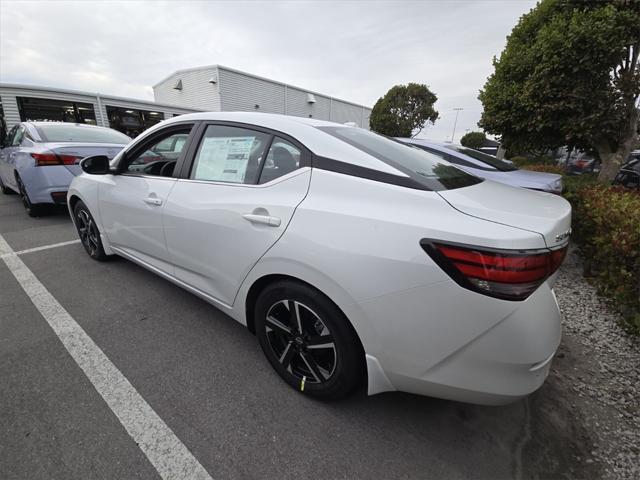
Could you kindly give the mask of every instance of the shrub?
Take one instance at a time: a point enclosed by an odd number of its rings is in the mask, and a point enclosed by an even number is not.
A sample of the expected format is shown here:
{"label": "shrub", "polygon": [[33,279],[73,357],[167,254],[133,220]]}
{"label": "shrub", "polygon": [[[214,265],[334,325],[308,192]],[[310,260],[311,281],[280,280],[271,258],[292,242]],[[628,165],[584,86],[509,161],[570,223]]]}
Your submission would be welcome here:
{"label": "shrub", "polygon": [[563,175],[565,173],[563,167],[558,165],[537,164],[529,165],[523,165],[521,168],[532,171],[551,173]]}
{"label": "shrub", "polygon": [[531,163],[530,159],[524,156],[522,156],[516,155],[509,159],[514,163],[515,166],[522,167],[532,164]]}
{"label": "shrub", "polygon": [[585,275],[593,279],[600,293],[612,300],[629,324],[636,332],[640,331],[640,193],[616,187],[597,184],[578,187],[566,193],[573,206],[573,238],[577,243],[584,259]]}
{"label": "shrub", "polygon": [[464,135],[460,140],[460,144],[463,146],[474,149],[479,149],[484,146],[487,140],[486,136],[483,132],[479,132],[469,132]]}
{"label": "shrub", "polygon": [[596,184],[597,180],[597,173],[587,173],[580,175],[565,175],[563,179],[564,191],[565,197],[571,201],[571,195],[578,190],[588,185]]}

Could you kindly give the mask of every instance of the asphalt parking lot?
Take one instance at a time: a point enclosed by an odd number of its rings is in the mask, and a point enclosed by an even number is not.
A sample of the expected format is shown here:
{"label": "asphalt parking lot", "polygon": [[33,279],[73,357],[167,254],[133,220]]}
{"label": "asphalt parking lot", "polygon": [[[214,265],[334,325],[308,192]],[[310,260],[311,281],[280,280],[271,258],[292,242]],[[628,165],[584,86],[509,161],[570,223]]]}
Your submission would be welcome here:
{"label": "asphalt parking lot", "polygon": [[[368,397],[362,392],[339,402],[321,403],[292,391],[268,365],[253,334],[202,300],[122,258],[102,264],[91,260],[76,241],[74,228],[64,208],[38,220],[27,217],[16,195],[0,196],[0,235],[37,279],[75,321],[212,478],[523,478],[552,475],[564,469],[562,437],[550,426],[538,432],[534,399],[502,407],[480,407],[399,393],[389,393]],[[7,265],[0,260],[0,479],[75,479],[160,478],[160,474],[115,413],[45,319]],[[128,409],[126,398],[115,410]],[[536,395],[549,395],[545,388]],[[171,457],[170,450],[159,454]]]}

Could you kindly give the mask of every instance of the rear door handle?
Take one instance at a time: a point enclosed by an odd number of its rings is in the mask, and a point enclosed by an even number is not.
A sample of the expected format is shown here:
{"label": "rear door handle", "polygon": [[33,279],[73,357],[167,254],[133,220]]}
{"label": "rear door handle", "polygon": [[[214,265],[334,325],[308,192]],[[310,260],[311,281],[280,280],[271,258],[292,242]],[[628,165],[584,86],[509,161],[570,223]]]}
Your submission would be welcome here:
{"label": "rear door handle", "polygon": [[148,198],[144,198],[144,202],[148,204],[158,206],[162,205],[162,201],[160,198],[154,197],[146,197]]}
{"label": "rear door handle", "polygon": [[266,215],[250,214],[243,214],[243,218],[254,224],[261,224],[275,227],[279,227],[281,224],[281,218]]}

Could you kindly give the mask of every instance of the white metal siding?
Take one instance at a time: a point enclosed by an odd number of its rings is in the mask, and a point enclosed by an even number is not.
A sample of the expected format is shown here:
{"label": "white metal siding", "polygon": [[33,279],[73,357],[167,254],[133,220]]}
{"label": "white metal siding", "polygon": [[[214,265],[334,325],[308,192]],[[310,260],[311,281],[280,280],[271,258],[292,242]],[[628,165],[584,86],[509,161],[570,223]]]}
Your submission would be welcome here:
{"label": "white metal siding", "polygon": [[354,122],[359,126],[363,126],[363,107],[334,99],[332,106],[332,114],[331,121],[339,123]]}
{"label": "white metal siding", "polygon": [[[221,111],[220,104],[220,82],[213,84],[208,81],[213,77],[218,78],[218,69],[214,67],[205,69],[188,71],[180,73],[178,72],[159,84],[153,87],[154,93],[154,97],[157,102],[186,107],[206,111]],[[182,82],[182,90],[176,90],[174,87],[180,79]]]}
{"label": "white metal siding", "polygon": [[363,106],[363,123],[362,127],[368,129],[370,129],[370,123],[371,109],[365,108]]}
{"label": "white metal siding", "polygon": [[0,97],[2,104],[3,112],[6,124],[8,130],[18,123],[20,122],[19,112],[16,97],[12,95],[4,95],[3,93]]}
{"label": "white metal siding", "polygon": [[286,114],[289,115],[304,117],[312,117],[317,119],[326,120],[330,120],[330,98],[325,96],[314,94],[315,103],[308,103],[308,92],[294,87],[286,87],[287,91],[286,96]]}
{"label": "white metal siding", "polygon": [[[221,106],[221,111],[256,111],[260,112],[284,114],[284,101],[285,89],[284,85],[246,75],[236,72],[227,70],[223,68],[219,68],[219,78]],[[254,107],[259,104],[259,108]]]}
{"label": "white metal siding", "polygon": [[[322,94],[219,65],[213,65],[178,71],[153,87],[156,101],[169,104],[214,111],[253,111],[283,114],[329,120],[341,123],[352,122],[364,128],[369,129],[370,108],[333,98]],[[173,89],[178,81],[182,81],[182,90]],[[308,103],[308,94],[315,96],[315,102]],[[217,84],[212,85],[209,81],[213,77],[217,78]]]}

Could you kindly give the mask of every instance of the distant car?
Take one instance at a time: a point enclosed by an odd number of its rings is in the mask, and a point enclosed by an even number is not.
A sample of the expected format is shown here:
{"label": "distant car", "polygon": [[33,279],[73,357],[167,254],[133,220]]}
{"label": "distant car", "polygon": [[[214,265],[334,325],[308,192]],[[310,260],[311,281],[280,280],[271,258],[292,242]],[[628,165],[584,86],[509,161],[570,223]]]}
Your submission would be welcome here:
{"label": "distant car", "polygon": [[456,144],[442,144],[420,139],[397,138],[401,141],[434,154],[458,167],[463,170],[476,176],[513,186],[554,193],[561,193],[563,187],[561,175],[541,172],[536,172],[518,169],[513,163],[499,159],[494,156]]}
{"label": "distant car", "polygon": [[621,185],[627,188],[637,189],[640,190],[640,154],[637,159],[636,157],[623,165],[613,181],[613,185]]}
{"label": "distant car", "polygon": [[0,188],[4,194],[15,192],[21,195],[25,209],[30,216],[38,216],[43,214],[48,206],[55,204],[65,204],[68,187],[74,177],[81,173],[79,163],[82,158],[95,155],[105,155],[112,159],[131,139],[127,136],[113,129],[89,125],[58,122],[23,122],[11,128],[0,150]]}
{"label": "distant car", "polygon": [[567,173],[572,174],[595,173],[600,171],[600,163],[598,160],[587,154],[582,154],[577,157],[570,159],[567,165]]}

